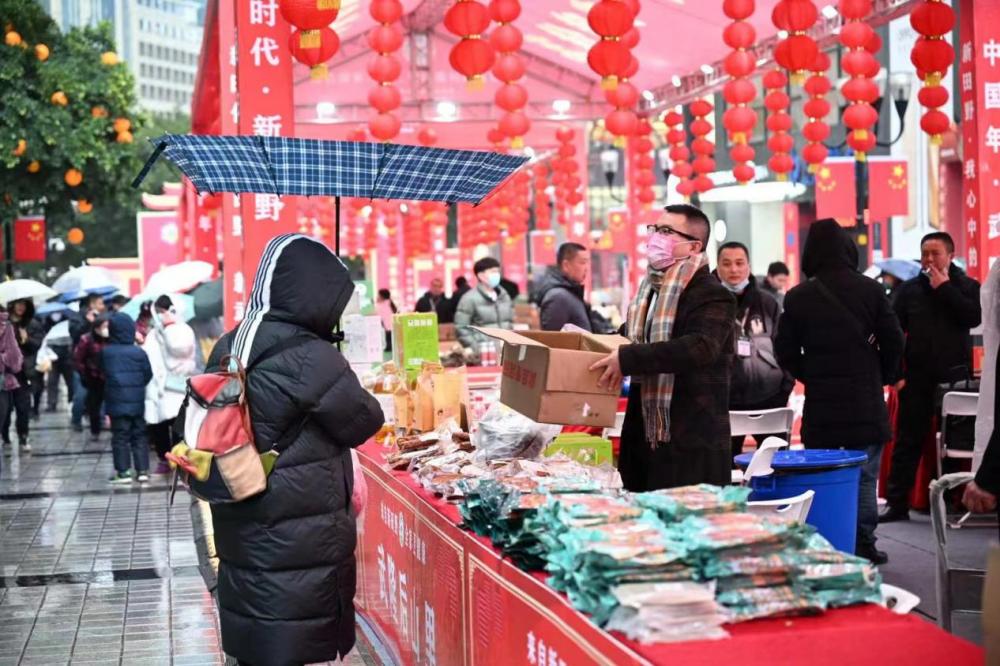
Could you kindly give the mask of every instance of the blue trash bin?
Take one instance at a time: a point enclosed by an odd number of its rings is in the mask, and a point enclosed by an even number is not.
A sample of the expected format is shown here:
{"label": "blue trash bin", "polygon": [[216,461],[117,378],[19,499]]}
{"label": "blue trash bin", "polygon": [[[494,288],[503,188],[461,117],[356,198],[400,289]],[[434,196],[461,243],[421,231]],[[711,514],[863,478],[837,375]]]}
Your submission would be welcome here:
{"label": "blue trash bin", "polygon": [[[771,465],[775,472],[770,475],[749,479],[749,487],[753,490],[749,501],[791,498],[810,490],[816,493],[807,519],[836,549],[849,553],[855,553],[860,474],[862,465],[868,458],[863,451],[814,449],[810,450],[776,452]],[[753,457],[751,453],[736,455],[735,462],[745,470]]]}

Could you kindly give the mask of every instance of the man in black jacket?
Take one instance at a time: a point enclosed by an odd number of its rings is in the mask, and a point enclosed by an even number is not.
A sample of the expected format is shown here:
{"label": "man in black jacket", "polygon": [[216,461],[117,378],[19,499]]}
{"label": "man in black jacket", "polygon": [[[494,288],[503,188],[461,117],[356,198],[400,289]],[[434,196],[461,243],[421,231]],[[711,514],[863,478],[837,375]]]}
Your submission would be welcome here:
{"label": "man in black jacket", "polygon": [[590,252],[582,245],[571,242],[560,245],[557,254],[557,265],[549,267],[537,286],[535,296],[540,307],[540,321],[542,330],[559,331],[567,324],[572,324],[588,331],[593,331],[590,318],[590,308],[584,299],[584,287],[590,268]]}
{"label": "man in black jacket", "polygon": [[[705,214],[693,205],[669,205],[656,225],[650,225],[648,248],[649,269],[638,290],[622,332],[632,340],[591,367],[603,371],[601,381],[606,385],[619,385],[623,374],[632,376],[622,433],[619,469],[626,489],[636,492],[704,483],[727,485],[731,480],[731,450],[728,408],[730,369],[734,339],[735,298],[710,274],[704,251],[711,227]],[[665,314],[675,312],[669,327]]]}
{"label": "man in black jacket", "polygon": [[980,285],[952,263],[954,256],[954,242],[948,233],[936,232],[924,236],[921,246],[923,272],[915,278],[904,283],[895,294],[895,309],[907,338],[904,359],[903,379],[897,385],[900,400],[897,432],[886,496],[888,507],[879,522],[890,522],[909,519],[908,502],[925,439],[931,427],[935,403],[935,393],[940,383],[969,379],[971,372],[971,337],[968,331],[981,323]]}
{"label": "man in black jacket", "polygon": [[439,323],[444,324],[453,323],[454,315],[454,311],[451,306],[450,301],[444,294],[444,286],[443,281],[436,277],[431,280],[429,290],[422,296],[418,300],[415,307],[415,311],[419,313],[435,312],[437,314]]}
{"label": "man in black jacket", "polygon": [[881,449],[891,436],[883,386],[894,381],[903,347],[903,337],[897,319],[880,285],[858,272],[858,251],[852,239],[836,221],[829,218],[812,224],[802,255],[802,271],[810,279],[787,293],[776,340],[776,353],[779,364],[805,385],[806,395],[802,428],[802,441],[807,448],[844,448],[865,451],[869,460],[862,466],[859,493],[856,553],[877,563],[888,561],[886,555],[875,548],[875,531],[878,521],[876,490]]}
{"label": "man in black jacket", "polygon": [[[774,355],[774,346],[780,313],[778,302],[758,284],[751,270],[748,247],[738,242],[730,242],[720,245],[717,256],[717,276],[723,286],[735,296],[737,303],[735,322],[739,332],[730,389],[730,410],[755,411],[786,407],[794,382],[790,374],[782,370]],[[742,452],[744,436],[733,437],[733,456]],[[767,436],[756,436],[759,444]],[[782,437],[788,437],[787,433],[776,433]]]}
{"label": "man in black jacket", "polygon": [[779,308],[783,306],[784,297],[787,291],[790,277],[790,270],[784,262],[778,261],[771,263],[768,267],[767,273],[762,282],[761,289],[769,294],[778,302]]}

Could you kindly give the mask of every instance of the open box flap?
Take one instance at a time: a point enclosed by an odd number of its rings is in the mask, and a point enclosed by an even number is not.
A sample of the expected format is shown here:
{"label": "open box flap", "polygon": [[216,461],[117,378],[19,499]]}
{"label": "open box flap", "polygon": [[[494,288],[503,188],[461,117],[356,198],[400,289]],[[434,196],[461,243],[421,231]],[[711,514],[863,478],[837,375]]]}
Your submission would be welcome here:
{"label": "open box flap", "polygon": [[609,351],[613,351],[623,345],[631,344],[631,341],[627,338],[623,336],[615,334],[610,335],[592,334],[583,334],[585,338],[587,338],[598,343]]}
{"label": "open box flap", "polygon": [[488,336],[511,344],[524,345],[539,347],[547,346],[513,331],[499,328],[489,327],[480,327],[472,326],[471,328]]}

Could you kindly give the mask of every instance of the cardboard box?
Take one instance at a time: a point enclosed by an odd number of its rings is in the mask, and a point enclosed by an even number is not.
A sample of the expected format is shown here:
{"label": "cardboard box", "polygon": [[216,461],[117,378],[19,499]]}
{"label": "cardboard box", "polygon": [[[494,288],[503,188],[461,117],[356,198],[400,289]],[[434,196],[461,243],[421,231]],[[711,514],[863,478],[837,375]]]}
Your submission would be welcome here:
{"label": "cardboard box", "polygon": [[347,360],[353,364],[362,364],[381,363],[384,359],[385,336],[380,316],[365,316],[358,314],[353,314],[344,317],[342,321],[345,347],[344,353]]}
{"label": "cardboard box", "polygon": [[411,313],[394,315],[392,336],[393,358],[398,368],[405,371],[410,381],[417,376],[425,362],[440,363],[437,317],[436,313]]}
{"label": "cardboard box", "polygon": [[630,343],[625,337],[576,333],[532,331],[519,333],[495,328],[477,328],[480,332],[503,342],[501,390],[501,402],[537,422],[543,423],[605,427],[614,426],[620,387],[604,389],[597,386],[601,373],[587,368],[621,345]]}

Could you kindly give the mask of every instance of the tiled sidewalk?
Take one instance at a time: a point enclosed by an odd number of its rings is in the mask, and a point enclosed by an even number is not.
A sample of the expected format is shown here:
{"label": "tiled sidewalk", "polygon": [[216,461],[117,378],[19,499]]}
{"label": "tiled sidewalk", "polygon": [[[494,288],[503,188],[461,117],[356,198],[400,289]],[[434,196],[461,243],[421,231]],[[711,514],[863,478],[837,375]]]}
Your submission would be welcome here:
{"label": "tiled sidewalk", "polygon": [[[153,476],[149,484],[114,487],[106,482],[112,471],[109,435],[94,443],[87,435],[69,430],[67,413],[57,413],[33,423],[31,454],[6,450],[0,462],[0,666],[80,664],[153,665],[193,666],[223,663],[215,605],[199,573],[186,494],[181,490],[173,507],[168,506],[167,477]],[[372,661],[356,653],[344,663],[364,664]]]}

